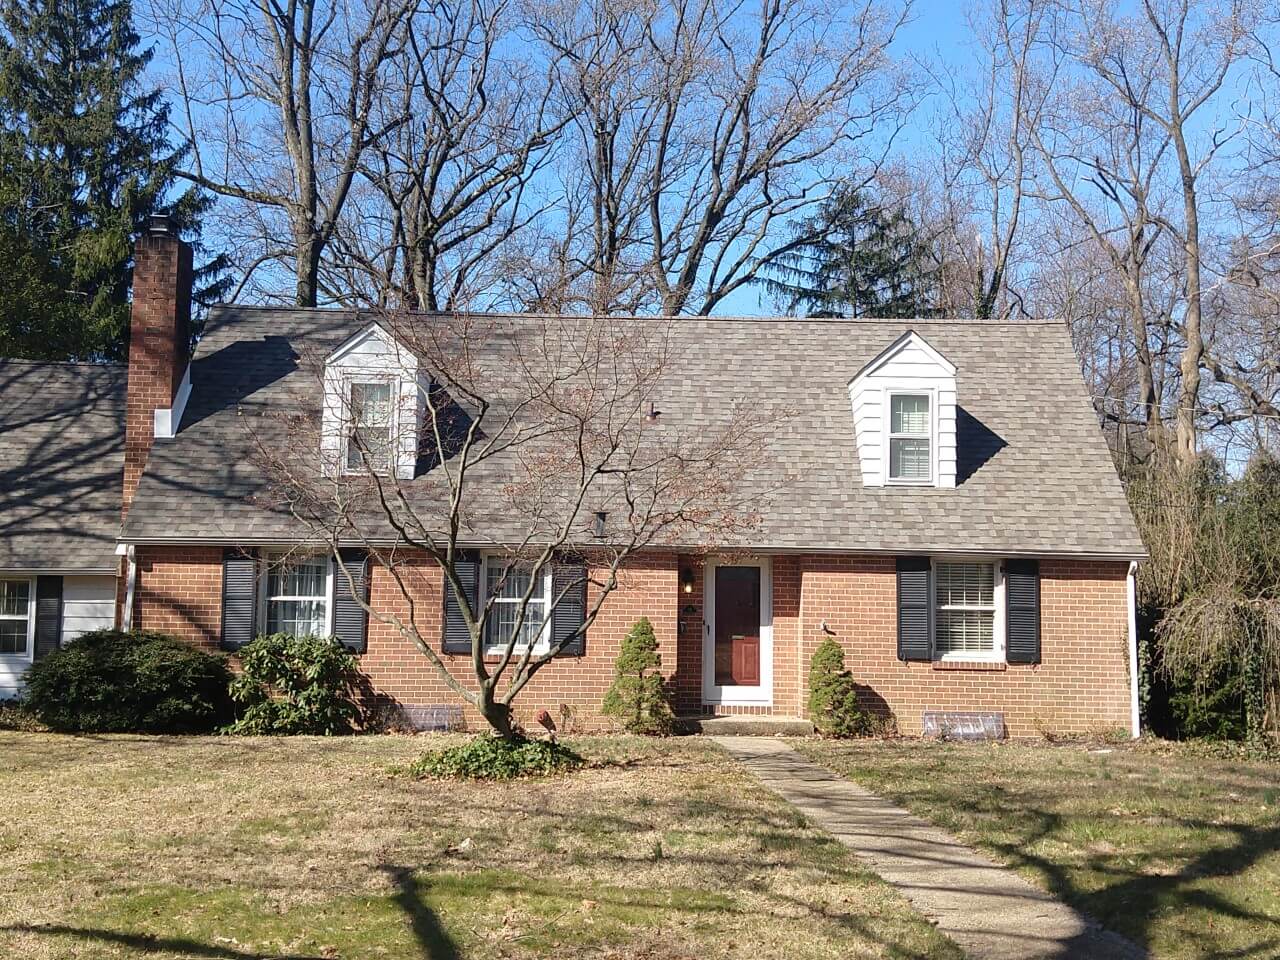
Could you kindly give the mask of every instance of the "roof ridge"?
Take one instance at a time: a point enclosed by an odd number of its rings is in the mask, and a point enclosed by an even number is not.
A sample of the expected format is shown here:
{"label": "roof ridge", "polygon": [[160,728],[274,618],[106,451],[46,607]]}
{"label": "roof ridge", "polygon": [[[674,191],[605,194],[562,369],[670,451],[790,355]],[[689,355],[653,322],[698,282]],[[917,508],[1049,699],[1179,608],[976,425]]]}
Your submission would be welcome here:
{"label": "roof ridge", "polygon": [[84,367],[105,370],[127,370],[127,363],[118,361],[57,360],[33,360],[22,358],[12,358],[0,357],[0,364],[21,364],[29,366],[51,366]]}

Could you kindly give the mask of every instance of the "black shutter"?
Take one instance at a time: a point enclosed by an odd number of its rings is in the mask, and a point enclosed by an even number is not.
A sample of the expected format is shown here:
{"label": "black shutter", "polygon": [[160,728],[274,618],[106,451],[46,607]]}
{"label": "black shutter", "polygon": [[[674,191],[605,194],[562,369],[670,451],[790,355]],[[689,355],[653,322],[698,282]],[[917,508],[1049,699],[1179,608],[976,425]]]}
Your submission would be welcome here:
{"label": "black shutter", "polygon": [[34,659],[38,660],[57,650],[59,646],[62,623],[63,580],[62,576],[38,576],[36,583],[36,621]]}
{"label": "black shutter", "polygon": [[1039,663],[1041,659],[1040,626],[1040,578],[1038,560],[1008,560],[1005,565],[1005,594],[1007,621],[1006,642],[1006,658],[1009,663]]}
{"label": "black shutter", "polygon": [[926,661],[931,660],[933,629],[932,591],[931,587],[932,569],[929,557],[899,557],[897,561],[898,631],[898,659],[905,661]]}
{"label": "black shutter", "polygon": [[583,656],[585,652],[585,633],[583,629],[586,613],[586,569],[583,564],[554,564],[552,582],[552,601],[559,600],[552,613],[551,640],[552,647],[570,637],[559,655],[574,656]]}
{"label": "black shutter", "polygon": [[[451,583],[446,575],[444,582],[444,624],[442,649],[444,653],[470,654],[472,650],[471,634],[462,616],[461,607]],[[478,555],[472,551],[461,551],[455,556],[454,569],[464,590],[473,616],[477,615],[481,563]]]}
{"label": "black shutter", "polygon": [[367,551],[360,549],[341,549],[339,553],[342,561],[342,566],[332,559],[334,585],[333,634],[349,651],[359,654],[365,652],[367,645],[367,613],[359,601],[368,601],[369,579],[369,565]]}
{"label": "black shutter", "polygon": [[225,649],[236,650],[252,641],[256,637],[257,589],[257,559],[253,552],[236,549],[229,549],[224,552],[223,570],[222,619],[221,643]]}

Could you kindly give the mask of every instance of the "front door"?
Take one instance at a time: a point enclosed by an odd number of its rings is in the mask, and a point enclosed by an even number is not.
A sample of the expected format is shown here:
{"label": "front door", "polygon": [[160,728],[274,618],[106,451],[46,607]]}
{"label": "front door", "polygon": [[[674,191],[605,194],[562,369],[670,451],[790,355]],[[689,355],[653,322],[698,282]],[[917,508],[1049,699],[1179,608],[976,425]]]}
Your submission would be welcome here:
{"label": "front door", "polygon": [[760,681],[760,568],[755,566],[716,566],[715,571],[715,639],[715,682],[718,687],[758,686]]}
{"label": "front door", "polygon": [[707,704],[770,704],[772,699],[771,596],[768,560],[752,562],[709,562],[706,571],[706,632],[704,645],[703,698]]}

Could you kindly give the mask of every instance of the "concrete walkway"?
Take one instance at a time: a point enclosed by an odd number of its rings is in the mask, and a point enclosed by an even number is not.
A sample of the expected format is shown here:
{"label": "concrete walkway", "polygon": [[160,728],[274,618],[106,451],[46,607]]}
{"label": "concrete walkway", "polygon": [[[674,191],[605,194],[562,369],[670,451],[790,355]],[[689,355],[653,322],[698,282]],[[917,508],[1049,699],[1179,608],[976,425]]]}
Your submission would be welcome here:
{"label": "concrete walkway", "polygon": [[1101,928],[1061,902],[937,828],[803,757],[785,743],[775,739],[748,737],[714,737],[715,741],[746,766],[765,786],[791,803],[821,828],[829,832],[902,893],[973,960],[1138,960],[1146,954],[1131,942]]}

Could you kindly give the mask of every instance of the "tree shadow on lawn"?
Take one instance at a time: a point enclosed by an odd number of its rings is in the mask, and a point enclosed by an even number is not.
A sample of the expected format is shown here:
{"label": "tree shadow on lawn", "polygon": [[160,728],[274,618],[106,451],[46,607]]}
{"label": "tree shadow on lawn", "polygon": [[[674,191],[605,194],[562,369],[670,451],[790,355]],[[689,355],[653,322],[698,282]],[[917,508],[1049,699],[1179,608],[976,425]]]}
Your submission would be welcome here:
{"label": "tree shadow on lawn", "polygon": [[[126,947],[141,954],[173,954],[205,960],[329,960],[325,955],[247,951],[217,944],[208,944],[189,938],[137,934],[97,928],[62,925],[36,925],[17,924],[0,927],[0,931],[28,933],[58,937],[72,937],[83,940]],[[409,919],[412,932],[424,960],[462,960],[462,955],[424,900],[425,888],[411,868],[381,864],[381,869],[392,881],[395,887],[394,901]]]}
{"label": "tree shadow on lawn", "polygon": [[[1280,849],[1280,824],[1265,827],[1207,821],[1193,818],[1169,818],[1168,826],[1193,831],[1227,832],[1232,841],[1198,853],[1174,873],[1145,873],[1139,864],[1127,869],[1114,862],[1090,862],[1086,869],[1105,880],[1097,889],[1082,889],[1073,878],[1071,869],[1030,851],[1040,840],[1058,840],[1068,819],[1061,814],[1030,809],[1023,812],[1016,840],[1010,842],[986,841],[1013,866],[1031,867],[1042,877],[1051,893],[1107,926],[1125,934],[1146,948],[1151,948],[1158,917],[1194,909],[1256,925],[1269,935],[1243,947],[1222,947],[1222,934],[1210,924],[1186,935],[1194,939],[1197,948],[1187,953],[1209,960],[1241,960],[1247,958],[1280,956],[1280,924],[1265,914],[1245,909],[1217,892],[1196,885],[1206,880],[1227,881]],[[961,807],[972,814],[986,815],[992,807],[980,801],[967,801]],[[1158,850],[1153,858],[1162,859]]]}

